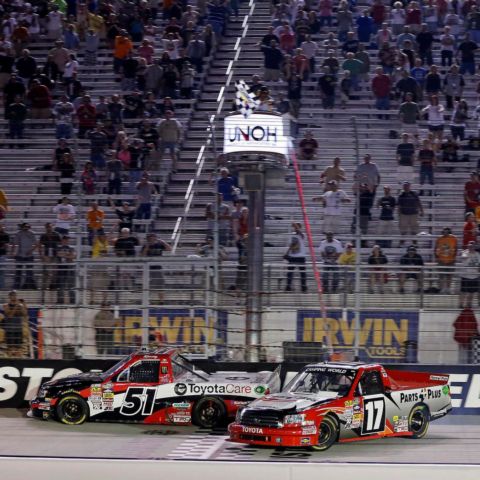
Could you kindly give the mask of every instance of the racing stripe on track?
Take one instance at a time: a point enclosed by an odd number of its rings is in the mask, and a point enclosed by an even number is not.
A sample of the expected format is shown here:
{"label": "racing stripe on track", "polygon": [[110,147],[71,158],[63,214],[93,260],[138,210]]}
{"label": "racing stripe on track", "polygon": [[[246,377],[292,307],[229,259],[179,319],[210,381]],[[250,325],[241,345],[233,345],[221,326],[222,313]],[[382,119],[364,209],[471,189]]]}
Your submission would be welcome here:
{"label": "racing stripe on track", "polygon": [[195,459],[204,460],[209,459],[214,456],[214,454],[225,442],[228,436],[212,436],[200,437],[197,435],[190,435],[187,439],[174,449],[167,457],[173,459]]}

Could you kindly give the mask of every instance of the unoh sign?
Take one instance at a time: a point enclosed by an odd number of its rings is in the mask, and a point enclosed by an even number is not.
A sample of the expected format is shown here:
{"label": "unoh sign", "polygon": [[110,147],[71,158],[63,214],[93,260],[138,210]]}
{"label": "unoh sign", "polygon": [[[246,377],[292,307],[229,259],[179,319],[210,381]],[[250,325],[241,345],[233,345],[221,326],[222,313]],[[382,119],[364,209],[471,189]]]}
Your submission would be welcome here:
{"label": "unoh sign", "polygon": [[239,114],[234,114],[225,118],[224,123],[224,154],[239,152],[252,153],[264,152],[273,153],[284,155],[288,155],[288,140],[289,130],[283,117],[276,114],[258,113],[254,113],[247,118]]}
{"label": "unoh sign", "polygon": [[[361,311],[360,316],[359,342],[360,350],[359,356],[362,361],[381,360],[403,361],[404,357],[404,342],[418,342],[418,334],[419,316],[417,312]],[[329,311],[326,321],[322,321],[321,312],[314,310],[298,310],[297,315],[297,341],[314,341],[328,343],[328,336],[334,350],[351,349],[355,344],[355,327],[354,312],[349,310],[344,317],[341,311]]]}

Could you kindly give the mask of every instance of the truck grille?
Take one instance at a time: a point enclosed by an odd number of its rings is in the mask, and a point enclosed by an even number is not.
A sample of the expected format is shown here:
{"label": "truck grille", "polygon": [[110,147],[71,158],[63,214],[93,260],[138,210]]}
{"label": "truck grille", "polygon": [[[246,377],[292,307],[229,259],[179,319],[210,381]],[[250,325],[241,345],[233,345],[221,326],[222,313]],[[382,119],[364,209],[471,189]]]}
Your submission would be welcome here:
{"label": "truck grille", "polygon": [[271,437],[269,436],[256,435],[246,434],[242,434],[239,436],[241,440],[256,441],[267,442],[271,441]]}
{"label": "truck grille", "polygon": [[259,410],[247,409],[242,412],[241,417],[241,425],[264,427],[279,428],[281,425],[283,417],[283,413],[277,411],[269,410]]}

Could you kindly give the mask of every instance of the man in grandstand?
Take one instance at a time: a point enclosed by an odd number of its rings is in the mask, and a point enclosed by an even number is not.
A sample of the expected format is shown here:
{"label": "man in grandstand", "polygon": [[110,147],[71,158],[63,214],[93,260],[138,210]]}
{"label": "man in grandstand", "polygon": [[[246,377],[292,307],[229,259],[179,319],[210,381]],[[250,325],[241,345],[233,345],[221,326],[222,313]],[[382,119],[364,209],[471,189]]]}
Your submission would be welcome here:
{"label": "man in grandstand", "polygon": [[407,253],[400,258],[400,264],[402,271],[398,274],[399,284],[399,293],[404,294],[405,292],[405,281],[408,279],[415,279],[417,286],[416,293],[420,293],[423,286],[423,271],[421,267],[425,264],[420,254],[418,254],[415,246],[412,245],[407,248]]}
{"label": "man in grandstand", "polygon": [[336,180],[331,180],[327,183],[329,190],[322,195],[321,196],[312,198],[312,201],[320,201],[324,208],[324,213],[323,226],[322,230],[324,233],[331,232],[332,234],[339,229],[339,222],[342,213],[341,208],[342,204],[351,202],[351,201],[343,190],[338,189],[338,184]]}
{"label": "man in grandstand", "polygon": [[275,40],[271,40],[270,45],[261,45],[260,48],[264,55],[264,80],[267,82],[272,81],[277,82],[280,78],[280,72],[281,66],[284,60],[284,56],[281,50],[279,49]]}
{"label": "man in grandstand", "polygon": [[173,112],[170,110],[166,110],[164,119],[159,122],[157,126],[158,134],[160,143],[159,152],[160,160],[163,156],[165,149],[168,149],[170,153],[172,161],[172,171],[175,172],[177,168],[177,158],[176,149],[182,137],[183,128],[180,122],[175,118]]}
{"label": "man in grandstand", "polygon": [[435,258],[439,267],[439,287],[440,293],[450,293],[452,276],[453,276],[457,253],[457,239],[451,232],[451,228],[445,227],[442,232],[442,236],[438,237],[435,243]]}
{"label": "man in grandstand", "polygon": [[322,278],[323,289],[324,293],[337,293],[339,281],[339,274],[338,259],[341,253],[343,253],[343,247],[340,241],[334,237],[332,232],[328,231],[326,234],[326,238],[320,242],[319,250],[323,261]]}
{"label": "man in grandstand", "polygon": [[[411,186],[409,181],[403,181],[403,189],[397,200],[399,221],[399,229],[402,236],[410,235],[412,236],[417,235],[419,228],[419,216],[423,216],[423,207],[417,193],[411,190]],[[404,245],[404,240],[401,240],[400,245]]]}

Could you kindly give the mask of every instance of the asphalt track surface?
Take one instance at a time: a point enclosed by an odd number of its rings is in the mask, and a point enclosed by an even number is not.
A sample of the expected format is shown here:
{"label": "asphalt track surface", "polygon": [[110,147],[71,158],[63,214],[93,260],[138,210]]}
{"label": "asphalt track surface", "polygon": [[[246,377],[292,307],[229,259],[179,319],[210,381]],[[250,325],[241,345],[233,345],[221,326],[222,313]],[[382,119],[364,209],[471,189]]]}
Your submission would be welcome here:
{"label": "asphalt track surface", "polygon": [[328,452],[312,452],[302,449],[276,448],[262,448],[230,443],[225,430],[208,431],[193,427],[103,423],[88,423],[74,427],[66,426],[56,422],[27,418],[24,412],[11,409],[0,409],[0,457],[34,457],[93,458],[159,460],[194,460],[279,462],[284,461],[319,463],[376,463],[461,464],[480,465],[480,418],[471,416],[450,416],[432,423],[425,439],[416,440],[395,438],[334,445]]}

